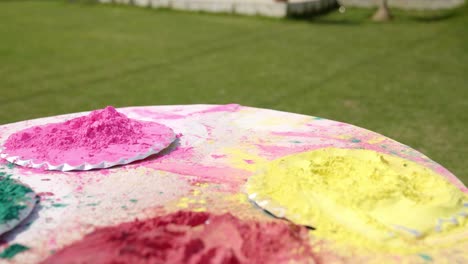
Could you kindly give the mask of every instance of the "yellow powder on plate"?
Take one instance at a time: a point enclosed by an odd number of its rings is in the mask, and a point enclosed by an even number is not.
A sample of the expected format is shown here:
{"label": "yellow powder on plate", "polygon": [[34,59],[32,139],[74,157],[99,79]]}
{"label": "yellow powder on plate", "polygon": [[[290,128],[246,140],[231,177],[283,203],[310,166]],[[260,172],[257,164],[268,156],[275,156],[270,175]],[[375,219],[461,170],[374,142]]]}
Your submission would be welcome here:
{"label": "yellow powder on plate", "polygon": [[247,187],[248,196],[262,207],[278,216],[286,218],[296,223],[316,228],[314,234],[320,237],[333,239],[363,247],[388,250],[411,250],[427,241],[438,242],[428,237],[446,234],[454,230],[467,227],[468,197],[442,177],[431,170],[408,160],[368,150],[358,150],[331,148],[318,150],[292,155],[273,161],[261,171],[250,178]]}

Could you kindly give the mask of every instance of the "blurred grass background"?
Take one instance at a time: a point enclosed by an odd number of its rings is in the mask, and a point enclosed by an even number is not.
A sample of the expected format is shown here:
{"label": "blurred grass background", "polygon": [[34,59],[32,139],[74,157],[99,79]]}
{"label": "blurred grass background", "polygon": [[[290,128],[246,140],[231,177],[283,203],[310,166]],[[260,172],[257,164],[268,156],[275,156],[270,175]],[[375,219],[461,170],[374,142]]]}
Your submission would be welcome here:
{"label": "blurred grass background", "polygon": [[468,153],[468,30],[468,7],[450,11],[410,12],[394,10],[395,20],[389,23],[378,24],[368,21],[374,10],[366,9],[348,9],[345,13],[333,12],[317,17],[302,19],[276,19],[206,14],[60,1],[2,1],[0,5],[0,124],[40,117],[102,108],[107,105],[122,106],[205,103],[210,104],[234,103],[312,115],[346,122],[378,132],[417,149],[449,169],[468,184],[468,169],[464,163]]}

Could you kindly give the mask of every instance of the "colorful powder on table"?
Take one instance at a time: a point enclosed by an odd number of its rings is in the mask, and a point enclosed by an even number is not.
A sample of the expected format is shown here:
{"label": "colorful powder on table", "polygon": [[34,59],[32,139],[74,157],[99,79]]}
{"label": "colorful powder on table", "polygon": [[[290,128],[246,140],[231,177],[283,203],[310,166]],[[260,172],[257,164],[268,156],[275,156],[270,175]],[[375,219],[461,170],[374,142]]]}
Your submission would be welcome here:
{"label": "colorful powder on table", "polygon": [[433,237],[448,235],[456,230],[467,232],[468,197],[457,188],[436,173],[411,161],[369,150],[357,150],[330,148],[317,150],[288,156],[274,161],[256,175],[250,178],[247,187],[249,197],[271,212],[284,210],[285,217],[298,224],[316,227],[313,233],[318,237],[353,244],[358,247],[377,250],[405,252],[415,251],[418,246],[427,246],[430,241],[438,246]]}
{"label": "colorful powder on table", "polygon": [[216,215],[203,212],[180,211],[171,214],[142,221],[124,223],[117,226],[98,229],[81,240],[61,250],[47,259],[42,263],[190,263],[315,263],[309,243],[307,229],[285,222],[267,222],[243,221],[229,214]]}
{"label": "colorful powder on table", "polygon": [[4,152],[11,156],[18,156],[25,161],[30,159],[38,163],[46,161],[53,165],[68,164],[74,166],[80,165],[86,162],[90,164],[97,164],[103,161],[117,161],[122,158],[130,158],[142,153],[146,153],[156,143],[166,146],[170,144],[175,138],[174,132],[170,128],[158,123],[133,120],[118,112],[113,107],[109,106],[101,110],[96,110],[85,116],[72,119],[65,122],[32,127],[13,134],[6,140]]}
{"label": "colorful powder on table", "polygon": [[0,224],[4,224],[10,220],[19,219],[20,211],[27,207],[26,203],[31,198],[25,195],[34,192],[29,188],[20,184],[8,176],[6,177],[0,177]]}

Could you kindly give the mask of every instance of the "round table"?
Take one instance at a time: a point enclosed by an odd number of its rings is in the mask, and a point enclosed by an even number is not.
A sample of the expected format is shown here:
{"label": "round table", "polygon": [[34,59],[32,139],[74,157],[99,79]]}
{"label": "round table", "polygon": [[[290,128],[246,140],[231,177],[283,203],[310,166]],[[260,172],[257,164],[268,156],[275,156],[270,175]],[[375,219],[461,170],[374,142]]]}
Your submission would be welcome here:
{"label": "round table", "polygon": [[[40,202],[31,215],[21,225],[4,237],[8,244],[18,243],[31,248],[11,259],[18,263],[36,263],[67,244],[80,239],[97,227],[113,225],[138,218],[143,219],[179,210],[208,211],[215,213],[229,212],[241,218],[253,218],[261,220],[273,219],[247,201],[247,197],[243,192],[244,183],[257,169],[259,164],[290,154],[327,147],[359,149],[368,149],[405,158],[432,169],[466,193],[468,189],[453,174],[421,153],[382,135],[348,124],[316,117],[230,104],[226,105],[192,105],[131,107],[117,109],[131,118],[162,123],[172,128],[180,136],[169,148],[157,155],[135,163],[110,169],[76,172],[45,171],[14,166],[3,160],[0,170],[28,185],[40,196]],[[0,126],[0,143],[4,143],[10,134],[31,126],[64,121],[87,113],[72,114],[36,119]],[[382,258],[393,261],[400,256],[352,255],[352,247],[346,252],[327,252],[326,245],[322,249],[324,261],[351,262],[361,263]],[[405,260],[417,263],[432,260],[445,259],[449,255],[454,259],[468,260],[464,249],[468,248],[467,243],[456,248],[426,253],[423,258],[418,254],[404,256]]]}

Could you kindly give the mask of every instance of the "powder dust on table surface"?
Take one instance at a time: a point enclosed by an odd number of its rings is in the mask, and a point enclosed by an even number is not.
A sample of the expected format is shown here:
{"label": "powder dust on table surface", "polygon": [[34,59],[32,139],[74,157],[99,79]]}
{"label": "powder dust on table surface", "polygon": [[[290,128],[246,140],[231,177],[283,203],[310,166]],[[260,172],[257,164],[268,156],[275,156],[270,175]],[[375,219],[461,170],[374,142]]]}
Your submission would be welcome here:
{"label": "powder dust on table surface", "polygon": [[299,224],[315,227],[314,236],[347,243],[360,247],[374,250],[415,252],[422,247],[444,247],[442,241],[456,243],[449,237],[457,233],[467,232],[468,197],[456,187],[431,170],[413,162],[394,156],[384,154],[369,150],[358,150],[331,148],[318,150],[292,155],[273,161],[257,174],[251,177],[247,185],[247,191],[252,199],[271,212],[286,212],[285,217]]}
{"label": "powder dust on table surface", "polygon": [[241,220],[230,214],[217,215],[204,212],[179,211],[174,213],[141,221],[128,222],[112,227],[100,228],[87,235],[83,239],[68,246],[46,259],[43,263],[188,263],[292,263],[315,263],[309,243],[308,232],[306,228],[285,222],[258,222],[251,220]]}
{"label": "powder dust on table surface", "polygon": [[161,124],[130,119],[109,105],[104,109],[92,111],[90,114],[63,122],[31,127],[13,134],[8,138],[4,145],[4,152],[11,156],[18,156],[25,160],[31,159],[36,163],[47,162],[53,165],[67,164],[75,166],[85,163],[97,164],[103,161],[116,161],[122,158],[130,158],[142,153],[147,153],[154,144],[169,145],[174,138],[174,132],[169,128]]}

